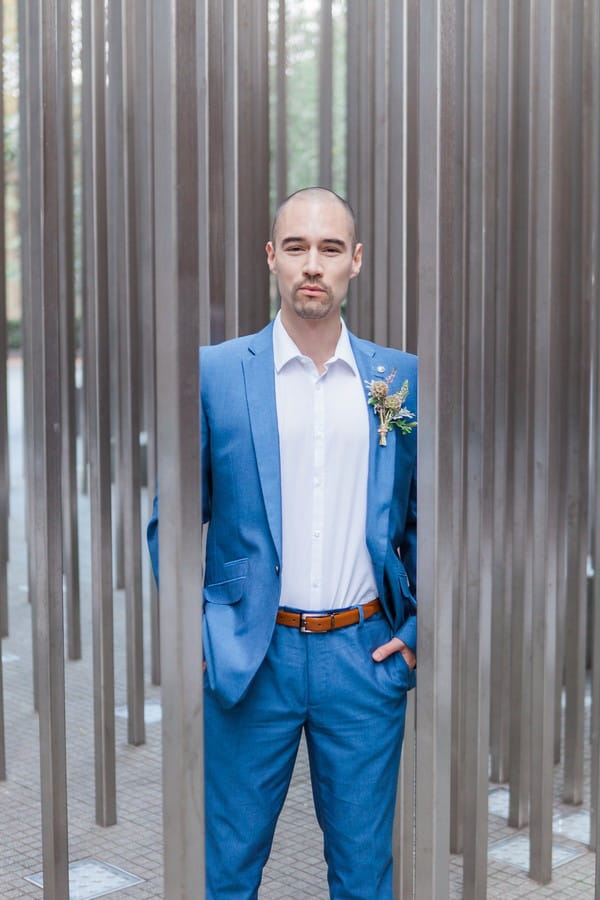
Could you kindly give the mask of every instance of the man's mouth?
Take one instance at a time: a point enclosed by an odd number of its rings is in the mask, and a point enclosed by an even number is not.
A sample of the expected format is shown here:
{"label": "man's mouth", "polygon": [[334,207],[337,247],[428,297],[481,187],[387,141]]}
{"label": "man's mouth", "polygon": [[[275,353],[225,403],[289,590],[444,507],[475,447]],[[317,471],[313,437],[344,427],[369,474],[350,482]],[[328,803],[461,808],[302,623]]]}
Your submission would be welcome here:
{"label": "man's mouth", "polygon": [[317,285],[310,284],[306,284],[301,286],[299,290],[309,294],[316,294],[325,292],[321,286]]}

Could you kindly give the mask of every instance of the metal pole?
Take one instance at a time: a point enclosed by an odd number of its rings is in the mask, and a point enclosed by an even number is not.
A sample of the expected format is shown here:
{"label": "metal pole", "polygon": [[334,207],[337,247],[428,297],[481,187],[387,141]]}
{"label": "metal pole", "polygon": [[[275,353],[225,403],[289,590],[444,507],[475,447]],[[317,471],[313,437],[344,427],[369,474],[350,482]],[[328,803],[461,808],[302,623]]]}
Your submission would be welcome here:
{"label": "metal pole", "polygon": [[[388,262],[390,247],[389,220],[389,208],[396,198],[390,194],[389,120],[390,116],[389,93],[389,64],[388,53],[389,9],[387,3],[381,4],[373,22],[373,113],[374,117],[372,166],[379,176],[373,179],[373,196],[372,200],[373,218],[372,228],[367,251],[372,261],[372,296],[370,300],[373,310],[372,336],[374,340],[384,345],[389,343],[389,323],[392,316],[389,292],[390,288]],[[395,114],[401,114],[401,110],[397,110]]]}
{"label": "metal pole", "polygon": [[128,708],[128,740],[135,745],[145,742],[144,713],[144,675],[143,618],[141,568],[140,463],[140,379],[138,330],[137,223],[135,172],[134,118],[136,114],[135,56],[136,50],[135,4],[127,3],[122,20],[125,37],[124,86],[125,90],[123,143],[124,155],[124,170],[123,217],[125,236],[125,280],[126,290],[120,304],[121,365],[120,370],[121,424],[122,430],[124,531],[127,536],[124,546],[124,564],[126,603],[127,678]]}
{"label": "metal pole", "polygon": [[41,268],[42,291],[31,295],[34,360],[33,397],[34,401],[33,434],[35,450],[34,481],[34,502],[36,541],[36,613],[38,640],[40,757],[44,894],[46,900],[68,900],[68,866],[63,597],[62,582],[61,488],[61,437],[60,384],[55,374],[60,371],[58,243],[61,239],[59,227],[57,107],[58,87],[57,59],[58,27],[56,0],[32,4],[31,16],[39,21],[40,44],[30,49],[40,54],[41,114],[38,134],[33,126],[30,134],[33,159],[42,167],[38,212],[41,219],[41,256],[36,262]]}
{"label": "metal pole", "polygon": [[514,169],[510,150],[513,139],[511,108],[513,48],[510,4],[501,2],[498,6],[498,100],[497,183],[496,306],[495,386],[494,401],[495,411],[494,524],[492,598],[492,630],[490,704],[490,737],[491,781],[503,782],[508,779],[509,726],[511,696],[506,687],[510,682],[510,629],[512,554],[509,523],[512,516],[512,491],[511,448],[513,425],[509,387],[510,373],[510,322],[508,298],[511,292],[511,280],[514,276],[511,254],[512,198],[510,187]]}
{"label": "metal pole", "polygon": [[[237,0],[238,34],[244,37],[237,42],[238,74],[238,177],[237,181],[238,201],[238,241],[239,317],[240,334],[245,334],[259,330],[269,319],[270,310],[269,293],[269,276],[267,267],[257,265],[256,260],[261,258],[269,231],[269,189],[268,100],[268,31],[267,0]],[[252,302],[245,302],[245,297],[252,297]]]}
{"label": "metal pole", "polygon": [[[240,332],[240,317],[239,313],[240,299],[239,287],[240,283],[240,269],[239,248],[240,222],[238,181],[240,177],[239,164],[240,131],[238,54],[239,36],[238,5],[237,0],[225,0],[225,12],[223,36],[224,45],[223,49],[224,67],[223,102],[224,110],[222,160],[216,165],[222,165],[225,173],[223,198],[224,208],[224,246],[228,249],[222,264],[224,271],[225,320],[225,338],[235,338]],[[268,212],[265,222],[268,229]]]}
{"label": "metal pole", "polygon": [[534,249],[535,270],[533,284],[534,327],[532,337],[532,347],[535,369],[532,431],[533,449],[533,535],[532,539],[533,569],[531,668],[532,673],[530,811],[530,876],[542,884],[551,881],[552,861],[553,766],[554,736],[554,689],[556,653],[556,556],[559,513],[555,491],[557,446],[554,436],[559,427],[555,395],[558,368],[556,354],[558,343],[555,287],[553,277],[553,248],[556,242],[556,228],[554,203],[555,175],[553,101],[555,8],[553,0],[537,0],[532,5],[532,139],[530,145],[530,165],[533,214],[531,218],[531,245]]}
{"label": "metal pole", "polygon": [[200,321],[207,321],[209,286],[207,279],[209,206],[207,177],[208,167],[206,72],[207,68],[207,4],[194,0],[169,0],[153,6],[153,31],[162,38],[154,42],[155,199],[161,215],[156,217],[156,279],[158,459],[160,499],[160,560],[163,745],[164,896],[178,900],[204,897],[204,794],[203,769],[201,600],[202,586],[200,494],[198,344],[206,335],[200,332]]}
{"label": "metal pole", "polygon": [[21,269],[23,306],[22,313],[24,391],[24,465],[26,488],[26,535],[28,547],[28,588],[32,611],[33,706],[38,709],[38,679],[37,629],[35,623],[36,593],[35,565],[36,553],[36,532],[33,524],[34,510],[33,467],[34,463],[33,438],[32,330],[33,330],[31,297],[42,293],[40,266],[34,267],[31,260],[41,258],[41,224],[39,218],[40,176],[42,167],[34,161],[39,155],[38,144],[32,144],[39,139],[40,91],[34,88],[40,81],[39,17],[25,0],[19,1],[20,85],[19,99],[20,125],[20,167],[19,171],[20,195]]}
{"label": "metal pole", "polygon": [[[146,479],[149,515],[155,488],[157,472],[156,455],[156,368],[154,236],[153,121],[153,72],[152,59],[153,49],[152,12],[145,0],[135,0],[136,26],[137,101],[134,120],[135,140],[137,215],[138,238],[137,243],[138,293],[141,308],[140,315],[143,397],[143,426],[146,436]],[[160,684],[160,619],[157,587],[152,575],[149,582],[150,605],[151,680],[153,684]]]}
{"label": "metal pole", "polygon": [[[591,758],[591,836],[590,845],[596,854],[595,881],[595,900],[600,900],[600,438],[598,431],[600,420],[600,237],[600,199],[596,193],[592,208],[591,249],[590,267],[587,278],[595,315],[595,327],[593,344],[594,364],[594,419],[596,426],[592,436],[593,449],[592,464],[595,475],[595,505],[592,513],[594,524],[594,543],[592,548],[594,567],[592,614],[593,631],[592,638],[592,669]],[[600,5],[596,3],[586,3],[586,21],[592,44],[591,114],[592,122],[590,153],[592,183],[600,181],[600,17]]]}
{"label": "metal pole", "polygon": [[63,422],[62,433],[63,545],[63,568],[67,617],[68,653],[70,659],[81,659],[81,633],[76,463],[75,373],[74,251],[73,216],[72,95],[71,72],[72,68],[71,49],[71,5],[69,0],[58,0],[57,7],[59,34],[58,154],[59,162],[59,209],[61,240],[59,244],[61,360],[61,398]]}
{"label": "metal pole", "polygon": [[287,84],[286,67],[287,63],[286,44],[286,0],[279,0],[278,5],[277,38],[276,119],[276,203],[280,202],[288,195],[287,180],[287,159],[288,155],[287,134]]}
{"label": "metal pole", "polygon": [[466,331],[465,335],[466,393],[465,569],[466,579],[465,608],[465,662],[464,707],[465,739],[463,764],[468,775],[464,781],[464,898],[479,900],[486,896],[488,824],[489,668],[491,637],[491,553],[488,485],[493,472],[490,448],[491,402],[488,389],[493,365],[489,353],[491,324],[489,239],[494,142],[490,133],[490,81],[494,74],[493,43],[496,37],[491,4],[484,2],[469,4],[466,20],[467,59],[466,156],[468,161],[466,175]]}
{"label": "metal pole", "polygon": [[331,0],[321,0],[320,11],[319,46],[319,184],[324,187],[331,187],[332,179],[333,119],[333,28]]}
{"label": "metal pole", "polygon": [[[0,122],[2,126],[0,137],[0,173],[1,177],[0,196],[0,258],[2,262],[0,270],[0,638],[8,635],[8,604],[6,571],[8,559],[9,517],[10,496],[9,491],[9,466],[7,400],[7,337],[6,314],[6,276],[5,205],[4,150],[4,117],[3,78],[0,73]],[[0,9],[0,40],[3,40],[3,13]]]}
{"label": "metal pole", "polygon": [[515,74],[510,113],[514,120],[512,131],[514,142],[510,149],[512,159],[511,208],[512,212],[510,252],[515,274],[510,286],[510,378],[509,385],[515,428],[511,450],[512,493],[511,504],[512,569],[510,623],[511,672],[510,689],[511,696],[509,750],[509,824],[518,828],[526,823],[529,812],[530,671],[528,654],[531,638],[530,591],[530,475],[531,367],[529,298],[530,292],[530,233],[529,158],[530,34],[529,7],[516,1],[511,4],[511,38],[514,42],[513,70]]}
{"label": "metal pole", "polygon": [[110,364],[107,296],[108,292],[105,121],[105,29],[103,4],[83,5],[82,31],[86,33],[90,56],[89,76],[91,81],[88,95],[91,101],[90,170],[90,191],[86,225],[89,229],[90,255],[86,260],[88,280],[91,291],[87,320],[88,330],[86,375],[88,410],[87,420],[90,467],[89,491],[90,495],[94,689],[94,720],[96,799],[96,822],[105,826],[116,823],[113,614],[110,438]]}
{"label": "metal pole", "polygon": [[457,136],[454,112],[456,50],[455,7],[453,3],[439,4],[433,0],[422,0],[420,9],[419,76],[419,145],[420,149],[418,238],[419,242],[419,456],[418,469],[419,521],[418,574],[419,596],[429,598],[419,609],[419,681],[417,705],[415,896],[441,900],[449,895],[449,875],[452,616],[452,607],[448,600],[453,584],[453,560],[447,536],[451,532],[452,514],[453,459],[452,396],[458,369],[451,342],[443,339],[456,316],[460,298],[453,290],[456,233],[453,227],[456,183],[452,151]]}
{"label": "metal pole", "polygon": [[584,187],[582,174],[583,144],[582,74],[583,7],[575,3],[570,10],[572,46],[571,50],[570,151],[572,213],[570,235],[571,242],[569,328],[570,362],[568,372],[568,401],[566,418],[568,439],[567,556],[567,605],[564,637],[565,657],[565,727],[564,800],[578,805],[583,800],[583,780],[585,693],[587,591],[586,587],[588,490],[589,343],[589,305],[582,289],[582,204]]}

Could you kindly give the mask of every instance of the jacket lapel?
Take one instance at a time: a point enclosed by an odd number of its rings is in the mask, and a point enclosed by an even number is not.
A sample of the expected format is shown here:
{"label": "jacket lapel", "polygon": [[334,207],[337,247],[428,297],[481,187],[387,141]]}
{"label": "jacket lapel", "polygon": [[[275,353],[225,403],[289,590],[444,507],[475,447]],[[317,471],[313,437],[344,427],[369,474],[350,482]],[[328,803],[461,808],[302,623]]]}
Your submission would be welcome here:
{"label": "jacket lapel", "polygon": [[282,535],[281,514],[281,487],[279,441],[276,405],[272,328],[272,323],[256,335],[249,345],[249,353],[242,363],[245,381],[247,403],[255,454],[269,527],[279,558],[281,558]]}
{"label": "jacket lapel", "polygon": [[[278,555],[281,557],[282,527],[281,518],[281,481],[272,335],[272,323],[251,339],[248,355],[242,362],[245,381],[246,395],[253,443],[262,492],[269,526]],[[387,433],[387,446],[379,447],[378,419],[369,406],[369,460],[366,527],[367,541],[374,563],[382,565],[386,552],[390,506],[394,482],[396,447],[396,428]],[[368,399],[368,388],[365,382],[386,377],[389,373],[384,361],[372,344],[362,341],[350,333],[350,340],[364,389],[366,404]]]}
{"label": "jacket lapel", "polygon": [[[368,477],[366,534],[368,546],[375,565],[383,565],[387,547],[389,514],[394,482],[396,447],[396,428],[387,433],[387,445],[383,447],[379,446],[378,419],[372,407],[368,405],[369,417],[369,468]],[[365,382],[384,378],[389,374],[389,370],[373,345],[362,341],[350,333],[350,340],[365,391],[365,404],[368,400],[368,388]]]}

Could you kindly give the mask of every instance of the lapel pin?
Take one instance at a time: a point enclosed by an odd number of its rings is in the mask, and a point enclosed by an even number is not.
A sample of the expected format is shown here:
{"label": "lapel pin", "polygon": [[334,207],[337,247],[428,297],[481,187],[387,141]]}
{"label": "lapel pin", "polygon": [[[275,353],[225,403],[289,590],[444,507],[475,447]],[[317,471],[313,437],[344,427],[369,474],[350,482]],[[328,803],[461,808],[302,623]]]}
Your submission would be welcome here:
{"label": "lapel pin", "polygon": [[381,365],[379,365],[376,370],[378,373],[382,373],[385,372],[385,366]]}

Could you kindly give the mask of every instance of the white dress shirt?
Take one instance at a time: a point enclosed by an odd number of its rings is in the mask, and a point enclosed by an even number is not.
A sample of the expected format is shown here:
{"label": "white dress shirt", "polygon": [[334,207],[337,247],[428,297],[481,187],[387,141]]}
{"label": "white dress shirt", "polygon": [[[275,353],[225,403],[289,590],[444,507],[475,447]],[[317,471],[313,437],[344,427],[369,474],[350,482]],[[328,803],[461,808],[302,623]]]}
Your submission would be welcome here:
{"label": "white dress shirt", "polygon": [[282,498],[282,534],[281,605],[309,611],[329,610],[362,604],[377,596],[377,589],[365,535],[369,444],[369,423],[365,389],[358,371],[344,321],[334,356],[325,363],[325,371],[320,375],[312,360],[301,353],[285,329],[278,313],[273,331],[276,397],[280,452]]}

